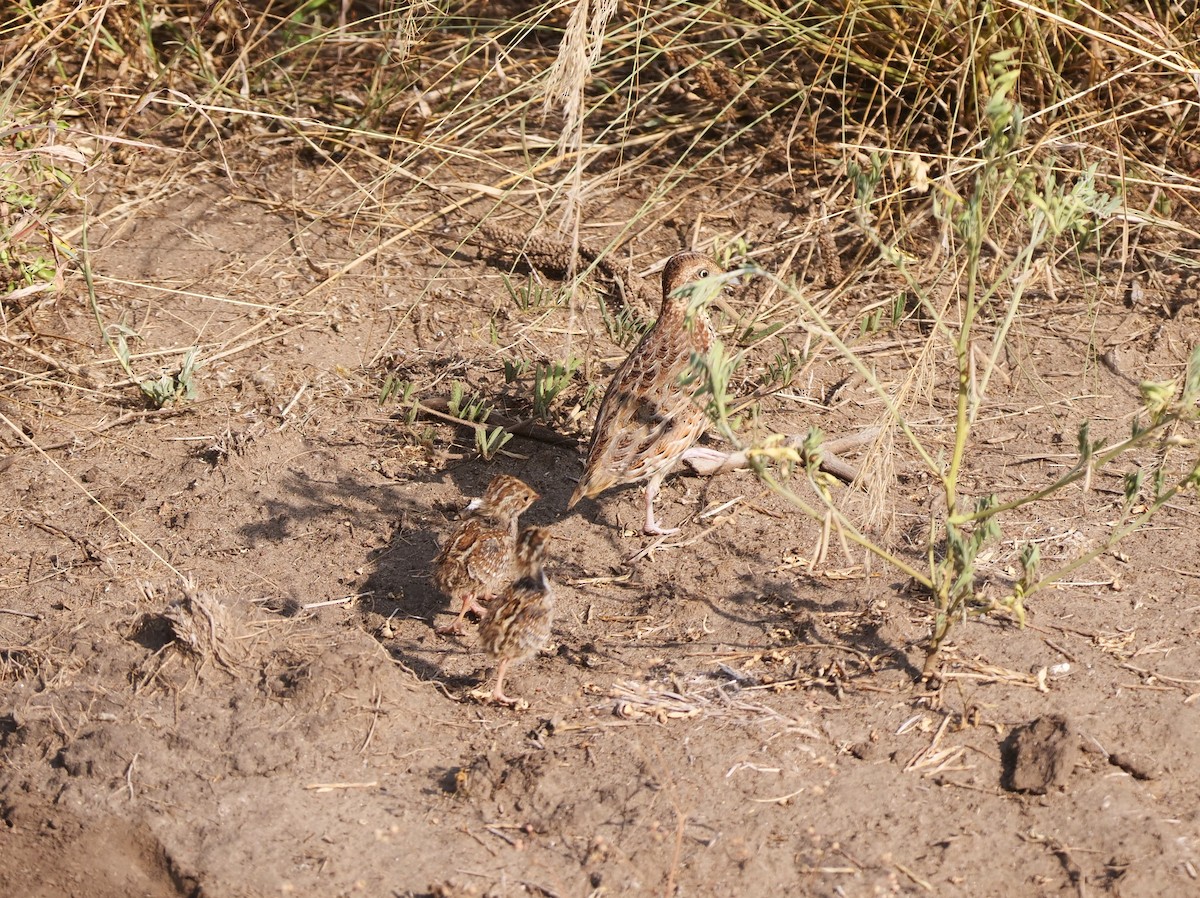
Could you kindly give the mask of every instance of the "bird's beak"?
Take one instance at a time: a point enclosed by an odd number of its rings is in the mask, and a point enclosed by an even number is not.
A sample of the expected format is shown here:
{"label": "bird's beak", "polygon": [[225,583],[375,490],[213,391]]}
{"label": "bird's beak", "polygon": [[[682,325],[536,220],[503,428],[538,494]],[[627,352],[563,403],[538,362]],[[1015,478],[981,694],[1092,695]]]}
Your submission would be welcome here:
{"label": "bird's beak", "polygon": [[732,306],[723,295],[719,295],[712,300],[712,304],[721,310],[728,317],[735,321],[741,321],[741,316]]}
{"label": "bird's beak", "polygon": [[728,273],[728,278],[725,282],[725,288],[727,292],[730,288],[743,286],[749,282],[748,277],[754,273],[754,267],[744,265]]}

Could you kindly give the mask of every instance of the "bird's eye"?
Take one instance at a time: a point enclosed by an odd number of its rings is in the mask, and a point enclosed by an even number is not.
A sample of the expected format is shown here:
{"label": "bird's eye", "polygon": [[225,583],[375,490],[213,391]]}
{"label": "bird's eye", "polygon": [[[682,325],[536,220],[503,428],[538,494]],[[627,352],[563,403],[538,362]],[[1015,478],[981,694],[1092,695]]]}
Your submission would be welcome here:
{"label": "bird's eye", "polygon": [[705,279],[709,277],[711,272],[706,268],[702,268],[698,273],[698,279]]}

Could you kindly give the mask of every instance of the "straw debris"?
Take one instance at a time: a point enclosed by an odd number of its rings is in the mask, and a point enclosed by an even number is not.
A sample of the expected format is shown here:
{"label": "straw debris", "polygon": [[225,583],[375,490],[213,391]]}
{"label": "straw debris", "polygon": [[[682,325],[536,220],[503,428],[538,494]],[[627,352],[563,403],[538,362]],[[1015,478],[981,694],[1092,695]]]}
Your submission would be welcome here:
{"label": "straw debris", "polygon": [[210,661],[233,675],[247,655],[241,640],[240,623],[232,610],[208,591],[201,590],[190,580],[183,583],[182,596],[169,604],[162,616],[169,626],[176,646],[197,660],[200,665]]}

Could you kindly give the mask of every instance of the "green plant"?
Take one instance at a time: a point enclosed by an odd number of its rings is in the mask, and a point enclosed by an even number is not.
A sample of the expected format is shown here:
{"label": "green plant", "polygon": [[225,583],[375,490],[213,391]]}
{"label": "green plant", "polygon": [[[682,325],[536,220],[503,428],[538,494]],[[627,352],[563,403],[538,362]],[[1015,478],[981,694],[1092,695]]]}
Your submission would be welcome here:
{"label": "green plant", "polygon": [[585,387],[584,394],[579,404],[580,409],[586,409],[601,401],[603,394],[604,386],[594,382],[590,382]]}
{"label": "green plant", "polygon": [[[195,376],[197,350],[193,348],[187,352],[179,370],[174,373],[164,372],[158,380],[147,380],[138,383],[142,392],[153,404],[155,408],[161,408],[183,400],[191,401],[196,397]],[[121,343],[124,348],[123,337]]]}
{"label": "green plant", "polygon": [[762,342],[777,334],[788,325],[784,322],[774,322],[758,327],[757,322],[751,321],[736,338],[736,345],[743,347],[750,347]]}
{"label": "green plant", "polygon": [[466,392],[466,387],[461,381],[456,381],[451,384],[451,392],[448,402],[448,412],[451,417],[470,424],[474,424],[475,448],[485,460],[490,460],[513,436],[504,427],[498,426],[488,429],[487,422],[494,408],[479,395]]}
{"label": "green plant", "polygon": [[760,377],[760,383],[770,386],[785,387],[790,385],[798,372],[798,368],[803,361],[802,355],[798,352],[791,349],[785,337],[779,337],[780,348],[767,363],[766,369]]}
{"label": "green plant", "polygon": [[485,460],[489,460],[512,439],[512,434],[502,427],[498,426],[489,430],[484,426],[476,426],[475,431],[475,437],[476,447],[480,454]]}
{"label": "green plant", "polygon": [[395,401],[407,406],[405,413],[405,423],[411,426],[415,421],[420,409],[420,404],[415,400],[416,384],[409,380],[401,378],[390,372],[385,378],[380,393],[378,403],[382,406]]}
{"label": "green plant", "polygon": [[1102,225],[1118,210],[1121,204],[1120,199],[1098,189],[1096,182],[1097,164],[1093,163],[1078,174],[1069,190],[1058,189],[1056,173],[1052,170],[1046,173],[1046,187],[1042,194],[1032,193],[1028,200],[1049,220],[1052,233],[1065,235],[1074,239],[1078,249],[1092,248],[1097,242]]}
{"label": "green plant", "polygon": [[412,381],[400,378],[394,374],[390,373],[385,377],[378,401],[381,406],[395,400],[404,403],[408,403],[415,393],[416,385]]}
{"label": "green plant", "polygon": [[448,403],[448,411],[451,416],[470,423],[485,422],[491,414],[493,408],[483,397],[475,393],[466,394],[466,385],[459,381],[451,383],[451,392]]}
{"label": "green plant", "polygon": [[532,275],[520,286],[514,286],[510,278],[505,274],[503,281],[508,294],[519,310],[524,311],[536,310],[545,307],[556,307],[562,304],[567,296],[561,287],[554,286],[543,283]]}
{"label": "green plant", "polygon": [[506,359],[503,361],[505,384],[511,384],[527,375],[532,366],[528,359],[521,358],[516,359]]}
{"label": "green plant", "polygon": [[574,373],[582,363],[581,359],[572,355],[564,362],[556,362],[537,365],[534,373],[533,402],[534,416],[545,421],[552,405],[561,393],[569,386]]}
{"label": "green plant", "polygon": [[54,121],[25,126],[1,127],[9,122],[0,116],[0,285],[8,301],[57,288],[61,284],[64,261],[74,258],[74,250],[58,232],[54,224],[61,214],[61,208],[75,193],[75,177],[69,166],[85,166],[87,158],[77,149],[63,141],[64,124]]}
{"label": "green plant", "polygon": [[902,321],[908,304],[908,296],[902,290],[889,305],[873,309],[861,320],[859,328],[859,335],[864,336],[878,333],[888,327],[894,327]]}
{"label": "green plant", "polygon": [[749,243],[743,234],[727,239],[717,239],[714,243],[711,255],[722,269],[728,269],[734,266],[735,260],[748,258],[751,248]]}
{"label": "green plant", "polygon": [[195,378],[197,349],[193,348],[187,352],[178,371],[173,373],[164,372],[157,380],[139,380],[134,372],[129,344],[129,339],[141,339],[136,332],[122,324],[114,324],[102,329],[105,340],[120,365],[130,379],[136,383],[143,396],[149,400],[155,408],[162,408],[182,400],[192,401],[195,397],[196,391]]}

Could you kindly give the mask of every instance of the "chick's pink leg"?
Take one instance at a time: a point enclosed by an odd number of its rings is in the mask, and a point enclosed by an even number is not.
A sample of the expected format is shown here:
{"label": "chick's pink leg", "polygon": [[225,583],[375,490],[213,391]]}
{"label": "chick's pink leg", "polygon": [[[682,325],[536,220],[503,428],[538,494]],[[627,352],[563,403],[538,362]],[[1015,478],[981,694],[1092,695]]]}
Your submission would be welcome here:
{"label": "chick's pink leg", "polygon": [[[473,612],[481,617],[485,614],[486,610],[485,606],[481,604],[475,595],[470,595],[464,601],[464,605],[461,613],[464,615],[468,612]],[[490,601],[493,597],[488,595],[486,598]]]}
{"label": "chick's pink leg", "polygon": [[516,700],[505,695],[502,688],[503,679],[508,663],[508,659],[502,659],[499,663],[497,671],[497,680],[492,695],[493,699],[497,702],[507,705],[512,705],[516,703]]}
{"label": "chick's pink leg", "polygon": [[443,627],[437,629],[436,632],[443,635],[452,634],[462,634],[463,630],[463,623],[468,612],[473,611],[482,617],[486,609],[478,603],[474,595],[469,595],[463,598],[459,613],[453,624]]}

